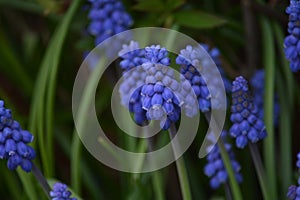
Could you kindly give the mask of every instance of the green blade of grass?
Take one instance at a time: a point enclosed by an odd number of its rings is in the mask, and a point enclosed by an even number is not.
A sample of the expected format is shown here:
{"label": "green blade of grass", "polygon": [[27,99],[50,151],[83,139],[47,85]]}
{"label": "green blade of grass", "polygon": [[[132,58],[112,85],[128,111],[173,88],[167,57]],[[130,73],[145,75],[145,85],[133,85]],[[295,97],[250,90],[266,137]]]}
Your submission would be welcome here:
{"label": "green blade of grass", "polygon": [[265,70],[265,85],[264,108],[264,115],[266,128],[268,136],[264,141],[264,157],[266,168],[267,177],[270,187],[269,191],[272,199],[277,199],[276,178],[275,150],[274,125],[274,92],[275,67],[275,55],[274,40],[271,26],[270,22],[265,19],[262,16],[260,20],[261,24],[262,33],[263,49],[263,62]]}

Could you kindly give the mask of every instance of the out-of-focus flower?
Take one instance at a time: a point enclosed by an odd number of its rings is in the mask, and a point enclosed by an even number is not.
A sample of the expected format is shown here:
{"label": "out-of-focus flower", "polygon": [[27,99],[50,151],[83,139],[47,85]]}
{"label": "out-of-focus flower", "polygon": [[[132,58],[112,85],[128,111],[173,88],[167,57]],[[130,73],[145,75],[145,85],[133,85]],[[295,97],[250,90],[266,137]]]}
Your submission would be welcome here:
{"label": "out-of-focus flower", "polygon": [[300,35],[300,25],[299,27],[300,19],[300,2],[297,0],[290,0],[290,5],[287,7],[286,12],[289,16],[288,31],[289,35],[285,37],[284,44],[284,50],[286,57],[289,61],[290,63],[290,67],[293,72],[296,72],[300,70],[300,41],[299,43]]}
{"label": "out-of-focus flower", "polygon": [[78,200],[75,198],[71,198],[72,193],[69,191],[67,185],[58,182],[53,185],[53,189],[54,190],[50,191],[50,196],[52,200]]}
{"label": "out-of-focus flower", "polygon": [[[250,81],[251,86],[252,88],[253,96],[253,100],[254,104],[258,107],[259,118],[264,119],[264,88],[265,72],[262,68],[261,70],[257,70],[252,77]],[[279,114],[280,108],[278,100],[278,98],[275,94],[274,103],[274,124],[277,125],[278,123]]]}
{"label": "out-of-focus flower", "polygon": [[90,4],[90,8],[88,16],[90,23],[88,27],[88,32],[95,37],[95,45],[97,45],[106,39],[114,35],[129,29],[129,28],[133,23],[133,21],[129,14],[126,12],[124,7],[121,1],[115,0],[89,0]]}
{"label": "out-of-focus flower", "polygon": [[[219,186],[227,181],[228,181],[228,174],[225,168],[224,162],[223,162],[220,151],[219,147],[216,145],[213,147],[208,149],[209,153],[207,157],[207,163],[204,168],[204,172],[209,178],[210,176],[210,184],[211,188],[215,189],[219,188]],[[240,164],[238,162],[235,158],[234,152],[233,152],[231,144],[227,143],[225,139],[226,135],[226,131],[223,131],[221,137],[224,143],[225,147],[230,159],[232,167],[235,173],[235,177],[236,177],[238,183],[242,183],[242,176],[240,172],[241,168]],[[213,136],[208,138],[210,139],[215,137],[211,134]]]}

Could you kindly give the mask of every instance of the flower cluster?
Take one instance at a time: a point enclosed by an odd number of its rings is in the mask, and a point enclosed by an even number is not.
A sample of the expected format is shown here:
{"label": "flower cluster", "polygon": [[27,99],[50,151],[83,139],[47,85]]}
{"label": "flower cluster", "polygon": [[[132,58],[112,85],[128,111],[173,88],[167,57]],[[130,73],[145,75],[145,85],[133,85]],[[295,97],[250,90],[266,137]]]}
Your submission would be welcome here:
{"label": "flower cluster", "polygon": [[54,190],[50,191],[50,196],[52,200],[78,200],[75,198],[71,198],[72,193],[68,190],[67,185],[58,182],[53,185],[53,189]]}
{"label": "flower cluster", "polygon": [[181,50],[180,53],[176,59],[176,63],[180,65],[180,72],[190,83],[197,97],[198,101],[199,108],[202,112],[206,112],[210,110],[211,104],[210,100],[211,98],[211,94],[210,94],[204,79],[202,77],[199,71],[198,70],[200,69],[201,65],[201,60],[204,56],[200,49],[201,48],[194,48],[191,46],[187,46],[186,49]]}
{"label": "flower cluster", "polygon": [[[220,84],[225,83],[225,88],[230,89],[228,82],[228,80],[223,77],[223,82],[219,83],[217,78],[217,74],[213,71],[213,67],[211,65],[214,63],[209,59],[211,57],[218,67],[218,69],[221,69],[220,64],[219,56],[219,52],[217,48],[210,49],[208,45],[201,45],[204,47],[204,51],[200,46],[196,47],[188,46],[184,49],[180,51],[180,55],[176,59],[176,63],[180,65],[180,72],[190,83],[196,96],[197,96],[199,109],[203,112],[208,112],[211,108],[212,101],[214,101],[214,105],[220,105],[219,108],[224,107],[221,102],[219,102],[217,97],[220,93]],[[209,92],[206,81],[214,88]],[[206,74],[206,79],[205,81],[200,73]],[[210,57],[207,56],[207,52],[209,53]]]}
{"label": "flower cluster", "polygon": [[[253,99],[254,103],[258,108],[258,114],[259,118],[263,119],[264,117],[264,86],[265,72],[262,68],[261,70],[257,70],[252,77],[250,81],[253,93]],[[278,98],[279,97],[275,96],[274,101],[274,124],[276,125],[278,124],[279,114],[279,105]]]}
{"label": "flower cluster", "polygon": [[4,101],[0,100],[0,159],[8,159],[7,166],[10,170],[15,170],[19,165],[25,172],[30,172],[32,168],[32,161],[35,157],[35,150],[27,144],[33,141],[33,135],[29,132],[21,128],[19,123],[12,118],[11,110],[4,108]]}
{"label": "flower cluster", "polygon": [[300,45],[299,41],[300,37],[300,2],[296,0],[290,0],[290,5],[287,7],[286,12],[289,16],[288,31],[289,35],[285,38],[284,43],[284,50],[286,57],[290,62],[290,67],[293,72],[296,72],[300,70]]}
{"label": "flower cluster", "polygon": [[[211,178],[210,180],[210,184],[211,188],[216,189],[223,183],[225,183],[228,179],[228,175],[224,165],[224,163],[222,159],[219,147],[216,144],[213,148],[208,149],[209,153],[207,157],[207,163],[204,168],[204,172],[207,176]],[[223,131],[221,137],[224,143],[225,147],[226,150],[229,155],[232,167],[235,173],[235,177],[238,183],[241,183],[243,178],[240,172],[241,168],[240,164],[239,164],[235,158],[234,152],[233,152],[231,144],[230,144],[225,141],[226,133],[227,132]],[[210,138],[214,138],[213,136]]]}
{"label": "flower cluster", "polygon": [[[287,196],[289,200],[300,200],[300,178],[299,176],[298,182],[298,186],[294,185],[291,185],[288,189],[288,191]],[[300,170],[300,153],[298,153],[297,158],[296,167],[297,165],[298,170]]]}
{"label": "flower cluster", "polygon": [[126,30],[131,26],[133,22],[130,16],[126,11],[121,1],[115,0],[89,0],[90,4],[90,8],[88,16],[89,20],[90,18],[90,23],[88,27],[88,32],[92,35],[96,37],[95,44],[97,45],[106,39],[116,34]]}
{"label": "flower cluster", "polygon": [[180,109],[180,103],[173,91],[179,91],[180,87],[179,83],[175,80],[174,71],[168,67],[170,64],[170,58],[168,57],[168,53],[166,49],[159,46],[153,45],[140,50],[137,42],[132,42],[127,46],[125,44],[119,54],[123,59],[120,64],[121,68],[125,71],[123,74],[123,81],[120,87],[119,93],[120,93],[123,105],[127,106],[129,102],[129,110],[134,113],[134,118],[137,124],[142,124],[149,120],[157,120],[161,121],[161,127],[164,129],[168,129],[171,123],[175,122],[179,119]]}
{"label": "flower cluster", "polygon": [[241,76],[235,79],[233,83],[232,90],[232,102],[231,111],[232,113],[230,118],[233,124],[230,130],[230,136],[236,138],[236,146],[239,148],[243,148],[247,145],[249,141],[255,143],[263,139],[267,136],[265,127],[264,122],[260,119],[257,107],[254,103],[249,90],[247,81]]}

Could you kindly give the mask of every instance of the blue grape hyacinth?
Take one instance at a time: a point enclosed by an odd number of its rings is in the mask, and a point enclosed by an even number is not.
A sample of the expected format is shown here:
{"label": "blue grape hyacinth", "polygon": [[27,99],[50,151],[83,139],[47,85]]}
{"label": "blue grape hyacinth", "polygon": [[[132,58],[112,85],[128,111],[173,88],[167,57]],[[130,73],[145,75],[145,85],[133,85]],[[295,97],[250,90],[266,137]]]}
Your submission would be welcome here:
{"label": "blue grape hyacinth", "polygon": [[[260,69],[262,70],[256,70],[250,81],[253,93],[253,99],[254,103],[258,108],[259,116],[262,120],[264,117],[264,87],[265,73],[264,69]],[[278,123],[280,107],[279,106],[278,97],[279,96],[275,95],[274,102],[274,124],[277,125]]]}
{"label": "blue grape hyacinth", "polygon": [[284,50],[286,58],[289,60],[290,64],[291,71],[296,72],[300,70],[300,41],[299,43],[300,35],[300,2],[297,0],[290,0],[290,5],[287,7],[286,12],[289,16],[288,31],[289,35],[285,37],[284,44]]}
{"label": "blue grape hyacinth", "polygon": [[[207,157],[207,163],[204,168],[204,172],[209,178],[210,176],[210,185],[212,189],[216,189],[220,187],[220,185],[228,181],[228,174],[225,168],[224,162],[223,162],[220,151],[219,147],[216,145],[208,148],[209,153]],[[241,173],[240,174],[241,167],[237,160],[236,160],[232,147],[232,145],[226,142],[225,139],[226,135],[227,135],[225,131],[223,131],[221,137],[224,143],[225,147],[230,159],[232,167],[235,173],[235,177],[238,183],[241,183],[243,179]],[[215,140],[215,139],[212,133],[209,138],[211,140]]]}
{"label": "blue grape hyacinth", "polygon": [[50,196],[52,200],[77,200],[77,198],[71,198],[72,193],[69,191],[67,185],[58,182],[53,185],[53,189],[54,190],[50,191]]}
{"label": "blue grape hyacinth", "polygon": [[[158,45],[154,45],[140,49],[137,42],[132,42],[128,45],[123,45],[123,49],[118,53],[123,60],[120,63],[121,68],[124,70],[122,79],[123,81],[119,90],[122,105],[128,106],[130,111],[134,114],[134,119],[136,123],[142,125],[151,120],[157,120],[161,122],[161,127],[165,130],[169,128],[171,123],[176,122],[180,116],[180,106],[182,105],[182,101],[177,98],[180,93],[180,83],[175,79],[174,70],[169,67],[170,63],[170,59],[168,56],[168,51],[164,48]],[[177,93],[177,97],[174,93],[175,90]]]}
{"label": "blue grape hyacinth", "polygon": [[88,29],[89,34],[95,37],[95,45],[97,45],[106,39],[114,35],[129,29],[129,28],[133,23],[133,21],[129,14],[126,12],[124,7],[121,1],[115,0],[89,0],[90,4],[90,9],[88,15],[90,22]]}
{"label": "blue grape hyacinth", "polygon": [[[300,176],[298,179],[298,186],[294,185],[291,185],[288,189],[288,191],[287,196],[289,200],[300,200]],[[296,168],[297,166],[299,173],[300,171],[300,151],[297,156],[297,157]]]}
{"label": "blue grape hyacinth", "polygon": [[[200,46],[196,47],[188,46],[180,51],[180,55],[176,59],[176,63],[180,65],[180,72],[184,77],[185,79],[189,81],[192,87],[194,92],[197,96],[199,109],[203,112],[207,112],[211,110],[211,102],[213,99],[216,105],[220,104],[219,108],[220,107],[224,107],[221,102],[219,102],[217,97],[219,93],[220,88],[218,84],[219,84],[214,73],[210,68],[212,69],[211,63],[212,65],[211,57],[220,70],[219,50],[215,48],[209,48],[209,46],[204,44],[205,45],[201,45],[204,49],[203,51]],[[202,71],[206,71],[206,81],[209,81],[214,88],[212,91],[209,91],[206,83],[200,72],[204,72]],[[225,89],[230,89],[231,86],[228,86],[226,79],[223,77],[223,81],[221,84],[225,83]],[[207,52],[209,55],[208,57]],[[207,72],[210,71],[210,73]]]}
{"label": "blue grape hyacinth", "polygon": [[12,115],[10,110],[4,107],[4,101],[0,100],[0,159],[4,159],[7,160],[7,167],[11,170],[15,170],[19,165],[25,172],[30,172],[32,168],[32,161],[36,155],[34,149],[27,144],[33,141],[33,135],[28,131],[22,129],[20,125],[17,121],[13,120]]}
{"label": "blue grape hyacinth", "polygon": [[253,102],[248,86],[248,82],[241,76],[239,76],[233,81],[232,92],[232,102],[231,111],[232,113],[230,119],[233,124],[230,130],[230,136],[236,139],[236,146],[239,148],[243,148],[249,143],[247,142],[255,143],[263,139],[267,136],[266,131],[265,124],[259,116],[258,108]]}

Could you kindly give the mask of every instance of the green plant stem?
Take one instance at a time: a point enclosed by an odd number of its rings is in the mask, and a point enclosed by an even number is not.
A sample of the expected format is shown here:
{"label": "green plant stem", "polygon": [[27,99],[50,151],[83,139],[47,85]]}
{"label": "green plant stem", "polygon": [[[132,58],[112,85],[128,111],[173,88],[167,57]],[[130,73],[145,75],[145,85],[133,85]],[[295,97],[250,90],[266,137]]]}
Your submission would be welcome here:
{"label": "green plant stem", "polygon": [[163,200],[165,199],[164,194],[164,188],[163,184],[162,175],[160,172],[161,171],[155,171],[154,173],[153,171],[152,179],[155,195],[155,199],[158,200]]}
{"label": "green plant stem", "polygon": [[277,200],[276,190],[277,192],[276,185],[276,172],[275,153],[274,122],[274,102],[275,66],[275,52],[273,35],[271,26],[270,22],[265,19],[266,18],[261,17],[262,38],[263,44],[263,57],[266,77],[265,75],[265,85],[264,108],[264,113],[265,123],[268,135],[268,136],[264,141],[264,156],[268,181],[270,185],[270,194],[269,194],[272,198],[272,200]]}
{"label": "green plant stem", "polygon": [[258,150],[257,145],[255,144],[250,143],[249,146],[253,162],[254,162],[255,167],[257,175],[259,180],[260,186],[262,190],[263,195],[265,200],[272,200],[271,194],[269,190],[268,183],[268,179],[267,181],[265,171],[263,167],[262,162],[259,151]]}
{"label": "green plant stem", "polygon": [[49,199],[51,200],[50,195],[51,188],[48,183],[44,176],[37,166],[33,163],[32,168],[32,172],[34,176],[37,180]]}
{"label": "green plant stem", "polygon": [[[182,195],[184,200],[191,200],[192,198],[187,172],[185,164],[184,159],[185,158],[181,157],[176,161],[177,172],[179,177],[180,186]],[[169,131],[170,139],[171,139],[175,136],[177,131],[176,130],[175,124],[171,124]],[[174,148],[175,147],[179,147],[179,145],[176,145],[172,147]]]}
{"label": "green plant stem", "polygon": [[286,59],[283,51],[282,46],[284,39],[284,34],[282,29],[277,23],[273,23],[273,28],[276,38],[278,49],[280,53],[281,65],[283,76],[279,69],[276,72],[277,87],[279,92],[280,114],[279,122],[280,124],[280,162],[281,160],[280,166],[281,174],[280,172],[282,183],[281,188],[283,189],[282,198],[286,197],[286,189],[290,184],[292,180],[292,147],[291,149],[292,141],[292,126],[293,116],[292,111],[294,104],[294,80],[293,75],[290,69],[289,64]]}
{"label": "green plant stem", "polygon": [[17,169],[17,171],[18,175],[21,180],[22,184],[27,195],[30,200],[39,200],[39,199],[36,192],[32,179],[31,175],[27,174],[24,174],[24,170],[23,172],[21,169]]}
{"label": "green plant stem", "polygon": [[[236,179],[235,176],[229,156],[225,148],[223,141],[220,138],[217,143],[220,149],[221,156],[225,166],[225,168],[228,174],[229,178],[229,184],[231,188],[233,197],[237,200],[243,199],[242,196],[242,192],[241,194],[240,188]],[[211,121],[209,120],[214,120],[214,121],[216,120],[212,117],[210,112],[206,113],[205,112],[205,117],[208,123]],[[217,124],[217,122],[213,123],[216,124]],[[220,128],[217,129],[221,130]]]}
{"label": "green plant stem", "polygon": [[75,120],[78,121],[76,128],[77,130],[78,131],[74,130],[73,135],[72,147],[71,164],[71,182],[72,186],[76,192],[80,195],[81,193],[81,175],[80,171],[81,149],[81,143],[77,133],[81,134],[83,130],[84,125],[87,118],[87,112],[91,101],[94,96],[92,95],[94,91],[95,92],[97,84],[99,80],[99,72],[103,69],[102,67],[106,60],[104,56],[99,62],[93,72],[88,78],[89,78],[85,86],[84,93],[81,97],[78,111],[75,117],[79,119]]}

